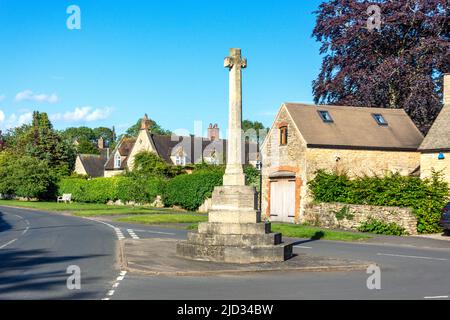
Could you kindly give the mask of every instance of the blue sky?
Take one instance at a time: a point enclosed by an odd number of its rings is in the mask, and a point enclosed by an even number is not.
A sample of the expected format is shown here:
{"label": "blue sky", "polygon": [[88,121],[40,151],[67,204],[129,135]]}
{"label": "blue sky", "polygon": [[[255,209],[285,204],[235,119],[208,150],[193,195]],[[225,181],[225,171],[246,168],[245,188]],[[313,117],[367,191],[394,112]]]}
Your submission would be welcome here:
{"label": "blue sky", "polygon": [[[227,128],[228,72],[222,65],[230,47],[240,47],[248,62],[243,77],[243,117],[270,125],[280,105],[285,101],[312,102],[311,82],[318,74],[321,62],[318,44],[311,36],[315,21],[314,11],[322,1],[315,0],[277,1],[250,0],[235,2],[208,0],[151,0],[147,1],[65,0],[42,0],[38,1],[0,0],[0,130],[28,121],[32,110],[46,111],[50,115],[56,128],[61,129],[70,126],[115,126],[118,132],[122,132],[145,113],[164,127],[173,130],[181,128],[194,132],[194,121],[202,121],[204,127],[211,122]],[[68,5],[77,4],[81,10],[81,30],[69,30],[66,25]]]}

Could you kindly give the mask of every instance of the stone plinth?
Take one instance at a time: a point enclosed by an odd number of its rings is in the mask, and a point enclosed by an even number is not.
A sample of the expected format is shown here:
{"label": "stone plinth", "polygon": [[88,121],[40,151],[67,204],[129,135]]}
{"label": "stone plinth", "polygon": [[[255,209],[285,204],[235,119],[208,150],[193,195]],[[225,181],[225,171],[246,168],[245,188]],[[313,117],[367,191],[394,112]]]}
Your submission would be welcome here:
{"label": "stone plinth", "polygon": [[255,188],[247,186],[223,186],[215,188],[212,197],[212,209],[209,213],[209,222],[200,223],[197,231],[188,232],[187,241],[179,242],[177,246],[177,255],[188,259],[219,262],[236,263],[279,262],[289,259],[292,255],[292,245],[282,244],[282,237],[280,233],[272,233],[270,223],[261,222],[260,212],[256,210],[257,200]]}

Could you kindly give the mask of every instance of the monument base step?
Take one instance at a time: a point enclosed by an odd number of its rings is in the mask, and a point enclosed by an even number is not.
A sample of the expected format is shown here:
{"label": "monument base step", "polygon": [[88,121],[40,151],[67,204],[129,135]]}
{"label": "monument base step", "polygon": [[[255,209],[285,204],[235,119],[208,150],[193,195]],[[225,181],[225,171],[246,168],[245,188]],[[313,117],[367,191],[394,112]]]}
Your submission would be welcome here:
{"label": "monument base step", "polygon": [[194,231],[188,233],[187,239],[189,243],[201,245],[224,246],[251,246],[255,244],[264,245],[262,246],[278,245],[282,243],[282,235],[279,233],[257,234],[215,234],[201,233]]}
{"label": "monument base step", "polygon": [[177,242],[177,247],[176,251],[178,256],[188,259],[203,261],[221,262],[228,263],[235,263],[239,264],[250,263],[275,262],[282,262],[292,257],[292,244],[283,244],[264,246],[265,245],[247,246],[242,247],[236,246],[223,246],[200,244],[196,244],[185,241]]}
{"label": "monument base step", "polygon": [[221,223],[207,222],[199,223],[198,230],[199,233],[214,234],[253,234],[251,235],[260,234],[266,234],[271,232],[271,224],[263,222],[259,223]]}

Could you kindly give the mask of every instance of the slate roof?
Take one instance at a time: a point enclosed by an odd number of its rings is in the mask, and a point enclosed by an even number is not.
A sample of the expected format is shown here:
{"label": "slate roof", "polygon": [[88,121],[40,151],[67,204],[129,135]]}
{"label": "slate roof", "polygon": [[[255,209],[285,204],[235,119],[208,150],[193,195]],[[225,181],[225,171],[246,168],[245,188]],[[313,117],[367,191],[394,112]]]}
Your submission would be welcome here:
{"label": "slate roof", "polygon": [[[379,150],[402,150],[406,151],[418,149],[423,140],[423,136],[403,109],[370,108],[362,107],[316,105],[289,103],[284,103],[294,122],[309,147],[349,148],[354,149]],[[317,111],[328,111],[333,121],[331,122],[324,122]],[[373,117],[374,114],[382,114],[388,125],[379,125]]]}
{"label": "slate roof", "polygon": [[94,155],[80,154],[78,156],[87,174],[91,177],[102,177],[104,174],[104,167],[106,160],[105,158],[99,155]]}
{"label": "slate roof", "polygon": [[[218,152],[222,153],[226,160],[227,140],[223,139],[212,141],[203,137],[185,137],[181,136],[176,140],[172,141],[172,137],[167,135],[159,135],[148,133],[149,138],[153,143],[159,156],[166,162],[171,165],[174,165],[171,159],[171,155],[175,154],[177,150],[173,150],[177,145],[183,147],[183,151],[187,154],[187,164],[189,164],[201,162],[202,156],[208,156],[214,149]],[[119,144],[117,148],[113,151],[105,166],[105,170],[115,170],[114,165],[114,156],[117,151],[126,158],[121,164],[120,171],[126,168],[128,157],[136,141],[136,138],[124,138]],[[257,160],[257,149],[256,144],[247,142],[245,145],[246,163]],[[194,149],[201,145],[201,149],[196,150]],[[195,156],[195,160],[191,158]]]}

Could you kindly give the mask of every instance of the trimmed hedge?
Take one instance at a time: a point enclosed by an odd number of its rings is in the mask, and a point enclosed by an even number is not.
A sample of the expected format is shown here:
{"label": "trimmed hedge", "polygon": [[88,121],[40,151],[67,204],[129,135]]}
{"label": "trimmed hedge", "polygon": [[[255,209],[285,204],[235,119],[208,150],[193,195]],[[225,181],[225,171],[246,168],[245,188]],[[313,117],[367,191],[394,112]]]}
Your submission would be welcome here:
{"label": "trimmed hedge", "polygon": [[406,176],[401,176],[399,173],[387,175],[383,177],[374,176],[372,177],[367,176],[351,179],[345,174],[328,173],[320,169],[316,174],[315,178],[308,183],[308,185],[314,197],[314,200],[318,202],[336,202],[354,204],[362,204],[380,206],[389,206],[408,207],[412,208],[418,219],[417,231],[420,233],[433,233],[442,231],[439,224],[442,209],[449,200],[449,188],[447,183],[443,181],[439,173],[433,173],[432,178],[423,180],[418,177]]}
{"label": "trimmed hedge", "polygon": [[140,203],[150,203],[154,201],[157,195],[162,194],[164,186],[164,181],[158,178],[153,177],[149,178],[120,176],[109,178],[95,178],[90,180],[79,178],[72,178],[62,179],[58,185],[59,194],[68,193],[72,194],[72,200],[77,202],[96,203],[106,203],[112,201],[120,200],[124,202],[133,201]]}
{"label": "trimmed hedge", "polygon": [[211,197],[214,187],[222,185],[223,179],[223,170],[198,170],[191,174],[185,174],[177,176],[172,179],[167,183],[163,196],[164,205],[170,207],[176,205],[188,210],[197,210],[207,198]]}

